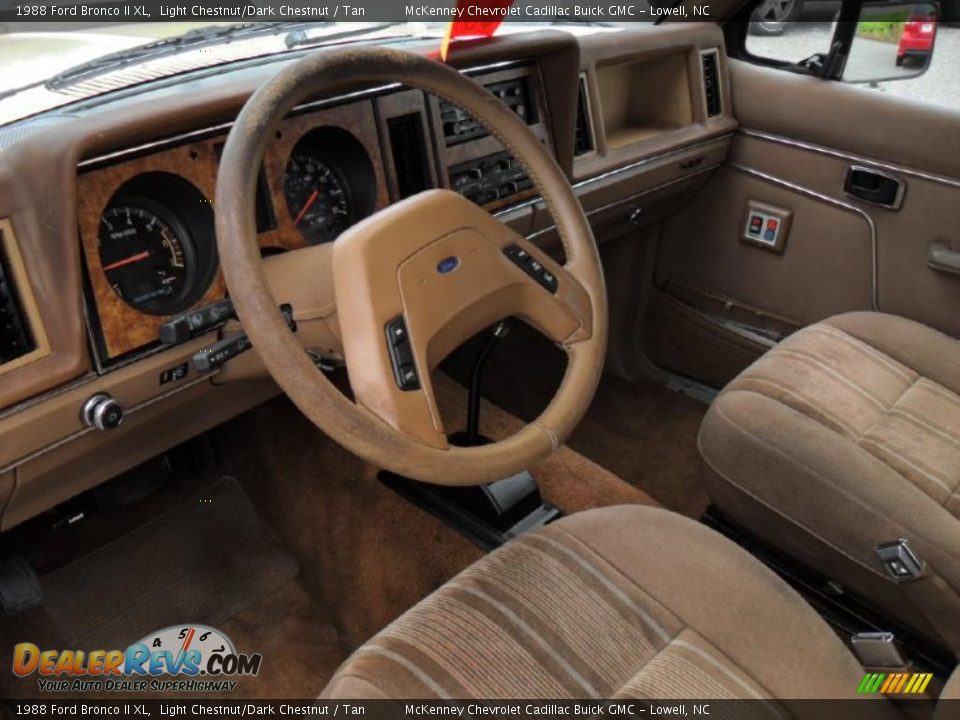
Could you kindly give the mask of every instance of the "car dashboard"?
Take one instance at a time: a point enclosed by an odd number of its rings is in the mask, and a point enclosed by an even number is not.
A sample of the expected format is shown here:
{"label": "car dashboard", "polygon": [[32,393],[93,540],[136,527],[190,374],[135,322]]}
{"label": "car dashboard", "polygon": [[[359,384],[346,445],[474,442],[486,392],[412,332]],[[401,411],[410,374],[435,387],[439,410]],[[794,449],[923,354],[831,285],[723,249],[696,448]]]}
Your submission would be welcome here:
{"label": "car dashboard", "polygon": [[[252,351],[211,372],[199,372],[192,357],[237,324],[221,325],[178,343],[161,342],[160,327],[170,319],[224,299],[228,292],[217,262],[213,204],[219,160],[233,120],[246,98],[287,60],[282,59],[85,102],[0,130],[0,238],[4,252],[0,361],[0,530],[13,526],[279,393]],[[677,210],[724,159],[736,123],[730,110],[722,35],[717,25],[687,24],[577,36],[553,30],[468,43],[454,54],[453,63],[509,106],[552,154],[578,194],[599,242],[638,231]],[[473,201],[552,254],[561,253],[550,215],[523,171],[496,139],[456,106],[415,89],[391,86],[362,88],[302,103],[285,119],[271,139],[256,175],[255,217],[261,251],[266,258],[309,246],[329,246],[344,229],[394,202],[431,188],[449,188]],[[339,330],[331,287],[312,308],[298,308],[300,319],[315,320],[309,346],[332,363],[338,362]],[[126,413],[123,424],[106,432],[89,422],[89,402],[98,397],[114,400]]]}

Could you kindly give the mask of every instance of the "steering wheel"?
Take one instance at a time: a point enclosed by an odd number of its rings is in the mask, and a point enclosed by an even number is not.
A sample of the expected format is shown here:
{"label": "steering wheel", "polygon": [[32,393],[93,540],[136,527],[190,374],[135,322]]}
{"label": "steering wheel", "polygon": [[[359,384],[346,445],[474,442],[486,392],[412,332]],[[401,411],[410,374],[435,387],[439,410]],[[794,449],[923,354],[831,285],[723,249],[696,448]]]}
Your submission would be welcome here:
{"label": "steering wheel", "polygon": [[[215,200],[217,244],[222,267],[239,319],[271,376],[297,406],[320,429],[351,452],[380,467],[410,478],[446,485],[480,484],[503,478],[536,464],[558,449],[586,411],[594,395],[603,364],[607,332],[607,308],[602,268],[590,227],[568,181],[551,156],[521,120],[489,92],[454,69],[418,54],[382,48],[360,48],[316,52],[285,68],[251,95],[234,123],[222,153]],[[387,81],[418,88],[453,103],[472,115],[521,163],[551,212],[567,258],[562,266],[478,206],[449,190],[428,190],[387,207],[339,235],[332,247],[332,274],[344,357],[354,398],[347,398],[316,366],[280,313],[261,262],[255,219],[256,170],[280,122],[304,99],[346,92]],[[557,343],[568,355],[567,371],[552,401],[540,417],[509,438],[481,447],[450,446],[434,397],[430,373],[447,354],[476,333],[511,315],[522,319]]]}

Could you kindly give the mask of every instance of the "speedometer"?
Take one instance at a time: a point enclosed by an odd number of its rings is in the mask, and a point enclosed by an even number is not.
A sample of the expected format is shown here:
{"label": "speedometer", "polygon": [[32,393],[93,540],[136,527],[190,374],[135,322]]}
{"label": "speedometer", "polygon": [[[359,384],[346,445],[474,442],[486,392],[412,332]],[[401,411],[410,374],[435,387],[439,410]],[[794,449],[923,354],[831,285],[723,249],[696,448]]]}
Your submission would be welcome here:
{"label": "speedometer", "polygon": [[319,244],[332,241],[353,222],[353,210],[348,188],[336,168],[327,162],[309,147],[292,153],[283,176],[283,189],[289,212],[294,224],[306,240],[312,244]]}
{"label": "speedometer", "polygon": [[141,312],[157,315],[170,315],[183,309],[188,305],[195,284],[196,268],[196,250],[186,229],[180,221],[162,205],[143,198],[131,198],[109,207],[102,215],[99,236],[99,255],[102,268],[113,290],[127,303]]}

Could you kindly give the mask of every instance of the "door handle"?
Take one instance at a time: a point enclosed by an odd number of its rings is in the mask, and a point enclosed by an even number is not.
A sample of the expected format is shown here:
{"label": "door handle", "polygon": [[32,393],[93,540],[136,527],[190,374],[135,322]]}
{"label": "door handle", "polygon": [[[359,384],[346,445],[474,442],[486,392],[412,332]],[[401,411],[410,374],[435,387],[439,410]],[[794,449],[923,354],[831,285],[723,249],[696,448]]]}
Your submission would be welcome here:
{"label": "door handle", "polygon": [[875,204],[892,209],[899,209],[902,202],[906,184],[898,177],[872,168],[853,165],[848,168],[844,189],[848,195]]}
{"label": "door handle", "polygon": [[928,266],[935,270],[947,273],[960,275],[960,251],[953,250],[949,247],[941,243],[933,243],[930,247],[928,253]]}

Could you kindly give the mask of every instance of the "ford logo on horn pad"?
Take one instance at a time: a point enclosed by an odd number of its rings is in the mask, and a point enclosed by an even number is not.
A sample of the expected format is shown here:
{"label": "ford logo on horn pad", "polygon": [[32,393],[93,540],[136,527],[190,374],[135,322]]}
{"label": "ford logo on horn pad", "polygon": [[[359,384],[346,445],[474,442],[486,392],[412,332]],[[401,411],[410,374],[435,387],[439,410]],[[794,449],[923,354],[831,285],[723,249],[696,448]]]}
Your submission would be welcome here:
{"label": "ford logo on horn pad", "polygon": [[460,265],[460,259],[456,256],[449,256],[440,261],[437,265],[437,272],[441,274],[448,274],[454,271]]}

